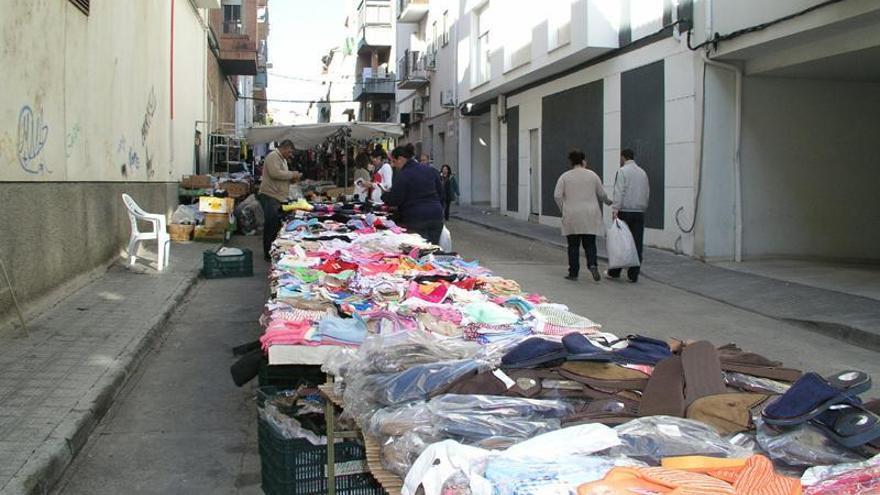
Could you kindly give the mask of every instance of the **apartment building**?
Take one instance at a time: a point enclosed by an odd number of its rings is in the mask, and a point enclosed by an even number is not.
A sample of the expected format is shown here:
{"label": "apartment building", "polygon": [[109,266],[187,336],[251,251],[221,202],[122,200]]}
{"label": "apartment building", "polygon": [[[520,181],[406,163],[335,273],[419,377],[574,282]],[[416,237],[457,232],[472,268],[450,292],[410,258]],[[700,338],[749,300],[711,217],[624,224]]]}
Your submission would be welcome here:
{"label": "apartment building", "polygon": [[[880,126],[880,64],[880,4],[867,0],[780,0],[775,2],[700,0],[431,0],[397,0],[397,39],[407,72],[399,78],[397,99],[401,119],[408,119],[408,138],[438,159],[438,117],[450,107],[442,161],[447,162],[450,133],[457,140],[457,169],[464,203],[491,205],[510,217],[557,226],[561,217],[552,195],[557,178],[568,168],[566,153],[573,147],[585,151],[589,164],[611,191],[622,148],[631,148],[649,176],[652,195],[646,218],[646,243],[705,259],[752,259],[768,257],[792,257],[876,260],[880,228],[864,229],[865,215],[871,226],[880,225],[866,188],[878,183],[880,168],[865,145]],[[450,40],[445,50],[433,41],[448,30]],[[451,98],[443,85],[453,81]]]}
{"label": "apartment building", "polygon": [[457,171],[458,153],[458,143],[456,126],[455,95],[457,88],[455,64],[455,49],[454,28],[459,10],[457,0],[396,0],[398,61],[397,108],[406,133],[402,141],[413,143],[418,154],[426,153],[436,165],[448,164]]}
{"label": "apartment building", "polygon": [[359,104],[357,121],[395,122],[395,77],[393,66],[396,50],[393,41],[395,29],[391,0],[354,0],[356,6],[354,23],[355,29],[355,80],[351,98]]}
{"label": "apartment building", "polygon": [[354,121],[359,115],[360,103],[352,100],[356,79],[355,70],[359,57],[356,52],[355,35],[357,31],[354,20],[358,17],[354,7],[344,21],[346,35],[339,45],[331,49],[321,58],[322,70],[322,84],[324,88],[323,98],[316,105],[315,121],[319,123]]}

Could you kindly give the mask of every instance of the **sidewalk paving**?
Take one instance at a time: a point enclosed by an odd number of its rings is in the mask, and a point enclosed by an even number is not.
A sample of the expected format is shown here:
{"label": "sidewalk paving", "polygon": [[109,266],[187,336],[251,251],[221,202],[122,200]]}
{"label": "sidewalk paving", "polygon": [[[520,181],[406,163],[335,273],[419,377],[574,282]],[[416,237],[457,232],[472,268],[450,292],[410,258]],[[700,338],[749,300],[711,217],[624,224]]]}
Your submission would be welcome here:
{"label": "sidewalk paving", "polygon": [[[798,324],[804,327],[865,348],[880,350],[880,304],[870,298],[799,284],[711,265],[695,259],[658,249],[645,247],[642,276],[667,285],[766,316]],[[452,216],[458,219],[523,238],[565,248],[566,243],[558,228],[526,222],[502,215],[495,209],[461,205],[452,211]],[[607,260],[603,242],[598,242],[599,257]]]}
{"label": "sidewalk paving", "polygon": [[173,244],[171,251],[171,264],[163,274],[139,265],[129,269],[121,262],[113,265],[103,276],[75,292],[29,323],[29,335],[8,326],[0,328],[0,495],[46,493],[85,443],[89,435],[149,349],[160,338],[164,324],[178,303],[183,299],[198,277],[202,252],[212,244]]}

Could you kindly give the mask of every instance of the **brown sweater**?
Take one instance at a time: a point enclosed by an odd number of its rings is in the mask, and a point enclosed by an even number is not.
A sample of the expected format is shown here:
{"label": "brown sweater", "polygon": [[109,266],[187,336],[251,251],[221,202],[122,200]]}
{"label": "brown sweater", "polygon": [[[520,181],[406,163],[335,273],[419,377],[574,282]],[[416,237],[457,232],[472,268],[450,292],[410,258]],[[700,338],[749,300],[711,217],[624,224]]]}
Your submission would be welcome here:
{"label": "brown sweater", "polygon": [[289,190],[291,179],[295,178],[295,173],[287,169],[287,162],[278,150],[276,149],[265,158],[264,162],[260,192],[281,202],[286,201],[289,195]]}

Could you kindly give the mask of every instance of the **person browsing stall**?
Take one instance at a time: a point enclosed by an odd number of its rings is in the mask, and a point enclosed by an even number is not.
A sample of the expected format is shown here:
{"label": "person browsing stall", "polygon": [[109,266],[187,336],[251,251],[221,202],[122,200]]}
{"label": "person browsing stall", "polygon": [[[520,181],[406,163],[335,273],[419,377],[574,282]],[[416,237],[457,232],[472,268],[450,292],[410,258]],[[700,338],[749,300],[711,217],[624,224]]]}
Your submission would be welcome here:
{"label": "person browsing stall", "polygon": [[414,161],[412,151],[403,145],[392,150],[392,162],[397,172],[390,190],[382,195],[382,199],[386,204],[397,207],[401,226],[412,232],[419,234],[433,244],[438,244],[444,225],[444,209],[442,201],[444,190],[439,172],[432,167]]}
{"label": "person browsing stall", "polygon": [[281,204],[288,200],[290,183],[298,181],[301,177],[301,173],[288,170],[287,161],[294,153],[294,143],[289,140],[283,140],[276,149],[265,157],[258,199],[264,213],[263,248],[264,260],[269,261],[269,254],[271,246],[281,227]]}

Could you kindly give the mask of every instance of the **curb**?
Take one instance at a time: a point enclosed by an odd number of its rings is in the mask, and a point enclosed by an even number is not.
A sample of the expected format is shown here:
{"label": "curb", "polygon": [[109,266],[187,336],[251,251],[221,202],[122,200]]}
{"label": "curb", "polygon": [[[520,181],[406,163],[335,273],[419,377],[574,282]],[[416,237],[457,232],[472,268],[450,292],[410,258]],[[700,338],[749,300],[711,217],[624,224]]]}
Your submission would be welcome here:
{"label": "curb", "polygon": [[61,478],[66,469],[86,444],[91,433],[111,407],[115,399],[156,343],[163,337],[167,322],[178,307],[180,302],[186,298],[199,279],[199,270],[188,273],[171,293],[166,306],[148,322],[148,329],[138,341],[128,344],[116,358],[115,367],[108,369],[104,374],[65,416],[62,421],[35,451],[28,461],[0,491],[0,495],[47,495]]}
{"label": "curb", "polygon": [[[880,352],[880,335],[854,326],[836,322],[793,318],[778,314],[774,314],[730,301],[702,293],[688,287],[661,278],[653,277],[642,271],[641,277],[702,297],[766,317],[798,326],[808,331],[827,336],[848,344],[863,347]],[[553,241],[540,237],[507,230],[490,222],[486,222],[454,213],[451,216],[458,220],[482,227],[492,231],[501,232],[512,236],[537,242],[548,246],[565,249],[566,245],[562,242]],[[607,255],[597,253],[598,258],[607,261]]]}

